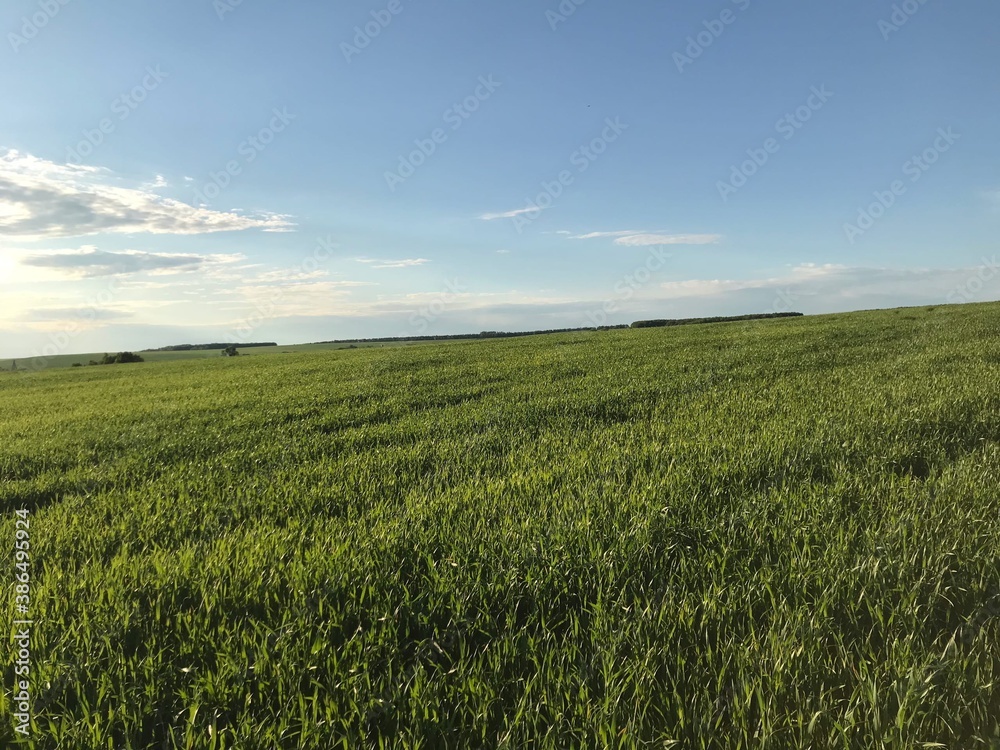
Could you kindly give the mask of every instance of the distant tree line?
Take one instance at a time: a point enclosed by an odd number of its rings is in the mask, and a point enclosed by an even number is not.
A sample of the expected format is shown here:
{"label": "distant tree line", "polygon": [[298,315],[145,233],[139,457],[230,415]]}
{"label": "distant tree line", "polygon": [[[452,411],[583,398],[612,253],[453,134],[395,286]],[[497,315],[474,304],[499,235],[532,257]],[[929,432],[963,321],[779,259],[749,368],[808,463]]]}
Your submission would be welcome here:
{"label": "distant tree line", "polygon": [[[802,317],[803,313],[793,312],[769,313],[697,318],[644,320],[633,322],[630,326],[625,324],[608,326],[549,329],[517,332],[497,331],[482,331],[478,333],[405,336],[370,338],[342,339],[316,342],[320,344],[348,344],[352,345],[386,343],[486,339],[520,337],[551,334],[614,330],[630,328],[643,328],[730,322],[779,318]],[[141,350],[145,352],[175,352],[209,350],[220,350],[223,356],[239,356],[238,348],[277,347],[276,342],[184,344]],[[115,364],[144,361],[139,355],[127,351],[113,355],[105,354],[101,361],[91,361],[89,365]],[[83,366],[77,363],[73,366]]]}
{"label": "distant tree line", "polygon": [[392,337],[347,339],[316,342],[322,344],[392,343],[396,342],[419,341],[468,340],[496,338],[522,337],[526,336],[604,330],[625,329],[630,327],[625,324],[612,326],[590,327],[541,330],[517,332],[491,331],[483,331],[477,334],[472,333],[468,334],[404,336]]}
{"label": "distant tree line", "polygon": [[662,327],[697,324],[732,322],[779,318],[802,317],[803,313],[793,312],[779,312],[775,313],[753,314],[746,315],[677,319],[662,319],[638,321],[632,323],[631,328],[641,328]]}
{"label": "distant tree line", "polygon": [[[113,355],[105,353],[102,359],[98,361],[94,360],[89,361],[88,366],[94,366],[144,362],[143,358],[137,354],[130,352],[121,352]],[[72,367],[79,367],[84,366],[80,363],[74,363]]]}
{"label": "distant tree line", "polygon": [[257,343],[221,343],[199,344],[188,344],[176,345],[153,349],[140,350],[146,352],[162,352],[185,351],[214,350],[222,350],[239,347],[244,348],[277,346],[276,342],[261,342]]}

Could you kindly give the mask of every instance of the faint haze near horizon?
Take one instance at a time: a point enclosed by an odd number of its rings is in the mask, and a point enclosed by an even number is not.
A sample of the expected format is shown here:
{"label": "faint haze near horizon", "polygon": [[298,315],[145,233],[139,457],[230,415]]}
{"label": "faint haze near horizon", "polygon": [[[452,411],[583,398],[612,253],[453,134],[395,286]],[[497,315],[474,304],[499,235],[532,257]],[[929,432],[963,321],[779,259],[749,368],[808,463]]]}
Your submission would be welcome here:
{"label": "faint haze near horizon", "polygon": [[722,0],[674,6],[642,0],[624,6],[592,1],[529,5],[391,0],[345,5],[179,0],[171,4],[11,0],[0,9],[0,79],[7,106],[0,128],[0,357],[125,350],[214,341],[301,341],[578,327],[638,320],[796,310],[811,313],[999,299],[996,233],[1000,219],[1000,105],[993,94],[1000,55],[994,39],[1000,7],[982,0],[956,4],[849,0],[836,5]]}

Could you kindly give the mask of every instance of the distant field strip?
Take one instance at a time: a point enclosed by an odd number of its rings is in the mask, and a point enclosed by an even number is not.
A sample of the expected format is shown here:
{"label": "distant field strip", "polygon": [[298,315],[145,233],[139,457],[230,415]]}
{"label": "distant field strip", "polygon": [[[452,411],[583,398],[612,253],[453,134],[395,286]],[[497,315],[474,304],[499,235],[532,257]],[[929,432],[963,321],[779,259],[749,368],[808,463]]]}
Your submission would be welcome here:
{"label": "distant field strip", "polygon": [[[34,748],[511,748],[997,748],[1000,733],[1000,303],[398,347],[303,351],[280,356],[220,357],[0,375],[0,540],[12,550],[17,509],[31,510],[32,685]],[[12,716],[13,653],[5,659],[2,713]],[[2,581],[14,581],[14,553],[0,555]],[[16,632],[13,587],[0,624]],[[18,735],[7,719],[0,723],[0,745],[10,746]]]}

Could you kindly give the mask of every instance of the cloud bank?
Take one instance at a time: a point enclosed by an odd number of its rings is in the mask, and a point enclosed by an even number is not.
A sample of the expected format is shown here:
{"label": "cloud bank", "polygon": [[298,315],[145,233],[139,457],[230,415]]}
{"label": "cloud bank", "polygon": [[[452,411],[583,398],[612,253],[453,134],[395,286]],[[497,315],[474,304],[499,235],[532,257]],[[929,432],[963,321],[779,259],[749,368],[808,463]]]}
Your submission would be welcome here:
{"label": "cloud bank", "polygon": [[292,226],[287,216],[274,214],[246,215],[235,212],[221,212],[163,197],[153,191],[163,180],[138,188],[114,186],[108,173],[95,167],[63,165],[11,150],[0,155],[0,236],[48,238],[91,235],[103,233],[144,233],[162,235],[191,235],[257,229],[270,232],[291,230]]}
{"label": "cloud bank", "polygon": [[174,273],[200,270],[207,266],[235,262],[243,259],[243,255],[203,255],[154,253],[134,251],[111,252],[99,250],[92,246],[86,246],[78,250],[56,251],[28,255],[21,260],[22,265],[55,270],[73,276],[87,278],[124,275],[140,273]]}

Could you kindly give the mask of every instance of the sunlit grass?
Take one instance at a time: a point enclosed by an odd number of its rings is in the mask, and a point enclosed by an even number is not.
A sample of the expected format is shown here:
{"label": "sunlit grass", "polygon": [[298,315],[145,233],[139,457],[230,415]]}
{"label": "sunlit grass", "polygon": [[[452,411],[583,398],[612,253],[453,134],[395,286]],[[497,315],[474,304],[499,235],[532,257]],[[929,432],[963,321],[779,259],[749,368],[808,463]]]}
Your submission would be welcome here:
{"label": "sunlit grass", "polygon": [[[1000,727],[1000,304],[681,328],[596,332],[495,341],[92,368],[0,376],[0,539],[14,540],[14,509],[32,508],[35,738],[41,748],[568,748],[572,747],[791,748],[997,747]],[[8,716],[14,668],[7,659],[2,710]],[[2,580],[13,581],[13,555],[0,562]],[[0,741],[14,742],[14,730],[4,721]]]}

